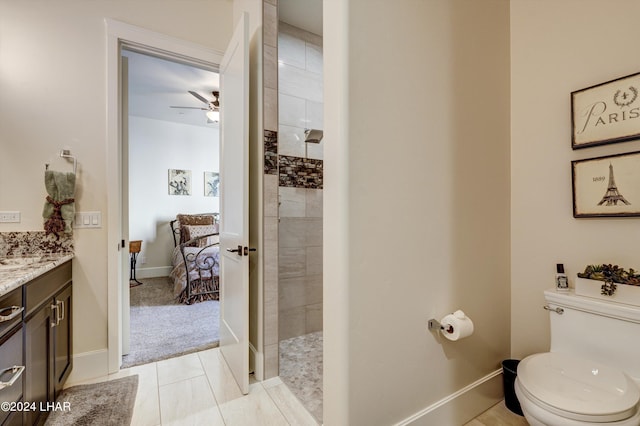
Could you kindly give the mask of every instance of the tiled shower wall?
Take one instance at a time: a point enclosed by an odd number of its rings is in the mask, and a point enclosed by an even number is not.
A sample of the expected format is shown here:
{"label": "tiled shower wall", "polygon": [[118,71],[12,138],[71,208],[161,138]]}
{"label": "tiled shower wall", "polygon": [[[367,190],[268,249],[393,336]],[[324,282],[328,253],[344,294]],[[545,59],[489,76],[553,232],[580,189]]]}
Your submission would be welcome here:
{"label": "tiled shower wall", "polygon": [[263,270],[264,302],[263,314],[264,328],[264,379],[278,376],[279,372],[278,331],[278,163],[277,159],[278,151],[278,83],[277,44],[278,22],[277,0],[263,0],[263,104],[264,144],[264,171],[263,188],[264,252],[263,256],[264,266]]}
{"label": "tiled shower wall", "polygon": [[279,139],[278,154],[288,156],[323,160],[323,143],[317,144],[307,144],[303,142],[305,128],[323,129],[323,93],[322,70],[322,38],[280,21],[278,29],[278,47]]}
{"label": "tiled shower wall", "polygon": [[278,270],[279,274],[278,297],[278,338],[282,340],[308,333],[322,330],[322,214],[323,144],[309,144],[304,142],[304,129],[323,129],[322,78],[322,38],[279,21],[278,38],[278,97],[279,129],[278,133],[279,217]]}
{"label": "tiled shower wall", "polygon": [[316,331],[322,330],[322,286],[323,282],[322,259],[322,190],[313,189],[280,187],[279,264],[279,339],[282,340]]}
{"label": "tiled shower wall", "polygon": [[[303,142],[305,128],[323,129],[322,104],[322,41],[320,37],[278,21],[277,0],[263,0],[263,30],[264,166],[263,197],[264,219],[264,379],[279,375],[278,341],[284,338],[322,329],[322,173],[323,143],[312,145]],[[279,256],[282,245],[283,257]]]}

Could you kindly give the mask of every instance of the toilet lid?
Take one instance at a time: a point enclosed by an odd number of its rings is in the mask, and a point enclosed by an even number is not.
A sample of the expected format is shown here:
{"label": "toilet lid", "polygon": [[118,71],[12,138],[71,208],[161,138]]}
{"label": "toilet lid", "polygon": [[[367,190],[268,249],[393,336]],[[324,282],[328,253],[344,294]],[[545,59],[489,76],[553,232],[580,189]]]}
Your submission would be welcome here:
{"label": "toilet lid", "polygon": [[640,399],[640,391],[632,379],[616,368],[566,354],[553,352],[533,355],[526,358],[518,364],[517,376],[521,386],[528,394],[544,404],[562,412],[564,416],[571,418],[596,418],[600,421],[616,421],[625,419],[635,414],[637,405]]}

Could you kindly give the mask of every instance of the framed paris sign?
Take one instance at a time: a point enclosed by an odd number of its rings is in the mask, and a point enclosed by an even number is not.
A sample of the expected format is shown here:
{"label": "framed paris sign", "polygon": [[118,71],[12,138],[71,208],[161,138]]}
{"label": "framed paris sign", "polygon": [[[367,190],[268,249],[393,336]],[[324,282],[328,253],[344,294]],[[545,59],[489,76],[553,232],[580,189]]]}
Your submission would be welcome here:
{"label": "framed paris sign", "polygon": [[632,152],[630,153],[600,157],[589,159],[572,161],[573,199],[573,216],[577,218],[588,217],[611,217],[640,216],[640,152]]}
{"label": "framed paris sign", "polygon": [[571,93],[572,120],[572,148],[577,149],[640,138],[640,73],[638,73],[576,91]]}

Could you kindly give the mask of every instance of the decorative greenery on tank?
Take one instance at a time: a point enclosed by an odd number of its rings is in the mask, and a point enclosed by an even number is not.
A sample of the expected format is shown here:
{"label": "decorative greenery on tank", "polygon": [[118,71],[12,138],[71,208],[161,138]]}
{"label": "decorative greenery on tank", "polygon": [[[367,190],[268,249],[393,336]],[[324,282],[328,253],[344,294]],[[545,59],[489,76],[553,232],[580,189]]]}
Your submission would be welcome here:
{"label": "decorative greenery on tank", "polygon": [[603,264],[599,265],[588,265],[582,273],[577,273],[578,277],[583,278],[602,281],[606,282],[601,286],[601,294],[610,296],[615,293],[617,286],[616,284],[623,284],[636,286],[640,286],[640,273],[631,268],[628,271],[616,265],[608,264]]}

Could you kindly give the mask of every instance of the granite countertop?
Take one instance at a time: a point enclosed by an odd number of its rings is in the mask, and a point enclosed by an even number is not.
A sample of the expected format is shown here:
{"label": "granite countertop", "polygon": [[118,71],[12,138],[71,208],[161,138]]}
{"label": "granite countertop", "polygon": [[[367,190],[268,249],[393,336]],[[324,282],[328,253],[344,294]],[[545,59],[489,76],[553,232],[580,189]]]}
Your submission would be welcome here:
{"label": "granite countertop", "polygon": [[50,254],[33,256],[11,257],[0,257],[0,297],[45,273],[70,260],[74,257],[73,253],[59,253],[57,254]]}

